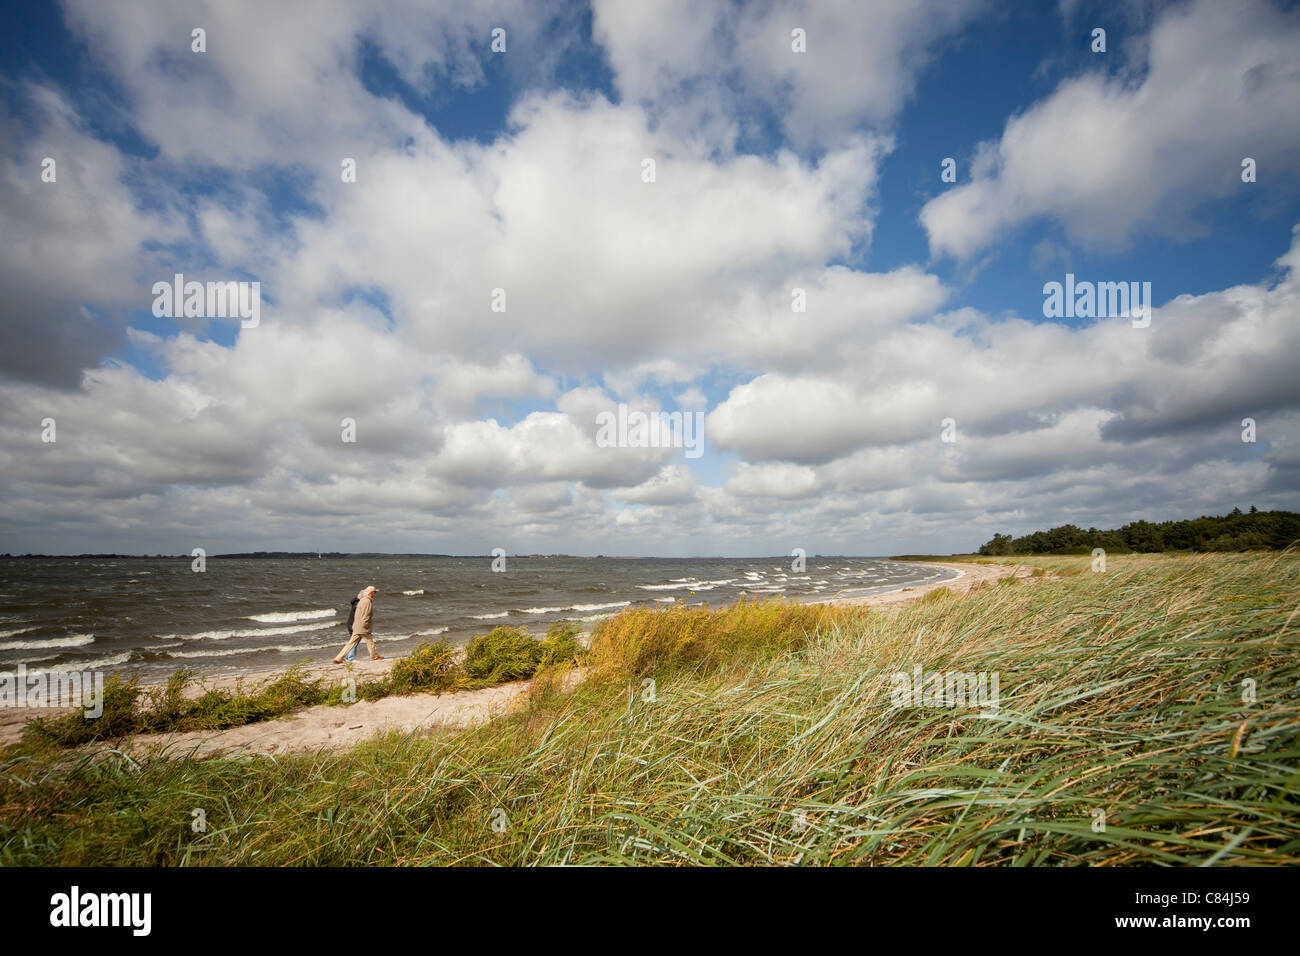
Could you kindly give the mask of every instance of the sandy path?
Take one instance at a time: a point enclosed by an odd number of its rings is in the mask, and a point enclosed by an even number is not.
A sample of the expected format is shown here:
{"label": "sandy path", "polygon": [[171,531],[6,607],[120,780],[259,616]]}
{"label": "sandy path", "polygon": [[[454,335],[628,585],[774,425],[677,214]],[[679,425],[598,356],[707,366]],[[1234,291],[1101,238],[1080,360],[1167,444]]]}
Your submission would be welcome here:
{"label": "sandy path", "polygon": [[[323,705],[304,709],[286,717],[214,732],[195,732],[138,736],[131,741],[134,749],[163,750],[178,756],[186,752],[204,756],[222,752],[229,756],[281,753],[350,747],[386,730],[414,732],[479,725],[522,706],[532,681],[519,681],[484,689],[440,694],[413,694],[338,706]],[[883,608],[908,603],[941,586],[958,593],[967,593],[974,585],[1007,577],[1029,577],[1030,569],[1020,566],[933,562],[908,562],[951,569],[960,573],[955,578],[867,596],[832,596],[825,602]],[[322,677],[332,685],[350,676],[360,681],[388,673],[394,659],[371,662],[358,658],[348,670],[330,663],[306,667],[309,676]],[[279,670],[226,677],[213,677],[194,682],[187,694],[196,695],[209,688],[255,687],[284,673]],[[0,747],[16,742],[27,719],[58,712],[50,707],[39,711],[0,707]]]}
{"label": "sandy path", "polygon": [[203,756],[224,751],[228,757],[345,748],[362,742],[380,731],[395,730],[407,733],[441,727],[452,728],[480,725],[521,705],[532,681],[519,681],[484,689],[441,694],[412,694],[337,706],[324,705],[307,708],[286,717],[219,731],[140,736],[132,741],[133,749],[166,750],[173,756],[192,755]]}

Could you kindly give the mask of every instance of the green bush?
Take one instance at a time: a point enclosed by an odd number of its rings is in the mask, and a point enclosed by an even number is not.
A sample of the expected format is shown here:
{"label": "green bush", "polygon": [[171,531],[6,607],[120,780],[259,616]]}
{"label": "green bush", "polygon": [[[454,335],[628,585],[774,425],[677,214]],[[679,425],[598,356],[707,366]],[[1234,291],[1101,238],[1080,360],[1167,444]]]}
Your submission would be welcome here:
{"label": "green bush", "polygon": [[586,660],[588,650],[577,640],[582,631],[579,626],[572,622],[557,622],[550,627],[545,638],[538,643],[538,664],[539,668],[561,665],[576,661],[580,663]]}
{"label": "green bush", "polygon": [[465,669],[474,686],[485,686],[532,677],[539,668],[563,663],[583,657],[585,651],[577,641],[578,627],[568,622],[561,622],[552,626],[543,640],[532,638],[523,628],[502,626],[474,639],[466,650]]}
{"label": "green bush", "polygon": [[393,666],[388,678],[389,693],[403,694],[421,691],[441,692],[463,686],[465,682],[456,660],[455,648],[444,641],[434,643],[422,642],[412,653],[396,661]]}
{"label": "green bush", "polygon": [[137,700],[141,693],[137,678],[124,679],[112,674],[104,684],[102,715],[97,718],[87,718],[82,708],[58,717],[34,719],[28,723],[23,732],[24,741],[29,742],[39,749],[50,746],[73,747],[98,740],[118,738],[134,731]]}

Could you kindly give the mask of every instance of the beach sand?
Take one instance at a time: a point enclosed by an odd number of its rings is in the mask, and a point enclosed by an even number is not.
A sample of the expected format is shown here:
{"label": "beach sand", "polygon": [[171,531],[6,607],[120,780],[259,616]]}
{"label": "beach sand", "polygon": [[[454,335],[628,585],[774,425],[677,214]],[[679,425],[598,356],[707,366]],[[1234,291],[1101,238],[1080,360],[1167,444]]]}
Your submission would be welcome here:
{"label": "beach sand", "polygon": [[[523,680],[484,689],[436,694],[424,693],[389,697],[342,706],[324,705],[302,709],[289,716],[215,732],[209,731],[137,736],[130,741],[133,751],[165,752],[173,756],[196,755],[254,756],[351,747],[381,732],[424,733],[478,725],[523,706],[533,681]],[[1031,569],[1021,566],[934,562],[912,562],[958,571],[958,577],[867,596],[837,595],[824,598],[827,603],[886,608],[911,602],[937,587],[964,594],[974,586],[1008,577],[1030,577]],[[395,659],[370,662],[359,657],[349,668],[328,663],[306,667],[308,677],[321,677],[332,684],[351,676],[359,681],[387,674]],[[53,707],[37,711],[0,707],[0,747],[18,742],[24,724],[34,716],[48,716],[61,712]],[[199,678],[187,692],[196,695],[213,688],[255,687],[284,673],[279,669],[236,676]]]}

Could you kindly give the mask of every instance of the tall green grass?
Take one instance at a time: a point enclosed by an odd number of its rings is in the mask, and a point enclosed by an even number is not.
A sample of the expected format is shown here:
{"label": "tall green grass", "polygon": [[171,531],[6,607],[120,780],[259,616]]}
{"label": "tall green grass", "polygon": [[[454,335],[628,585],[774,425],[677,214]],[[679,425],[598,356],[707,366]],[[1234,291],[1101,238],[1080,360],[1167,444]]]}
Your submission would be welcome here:
{"label": "tall green grass", "polygon": [[[1300,555],[1287,554],[1110,560],[1108,573],[1043,577],[872,613],[831,613],[811,630],[746,627],[747,614],[779,622],[787,610],[761,605],[716,615],[718,640],[706,620],[677,612],[610,620],[593,643],[592,678],[566,694],[555,674],[543,674],[525,711],[475,729],[424,736],[391,734],[351,750],[286,758],[206,759],[107,752],[56,761],[18,755],[0,765],[0,864],[694,864],[1193,865],[1300,864]],[[890,676],[919,664],[927,671],[997,671],[1002,679],[998,711],[890,706]],[[191,832],[194,808],[207,811],[208,832]],[[1254,702],[1243,698],[1246,680],[1254,681]]]}
{"label": "tall green grass", "polygon": [[865,609],[827,604],[790,604],[783,601],[751,602],[742,601],[720,610],[675,605],[667,609],[631,608],[601,622],[592,634],[591,665],[595,676],[607,679],[629,679],[696,666],[711,667],[716,665],[785,654],[804,647],[815,634],[832,628],[865,624],[869,615]]}

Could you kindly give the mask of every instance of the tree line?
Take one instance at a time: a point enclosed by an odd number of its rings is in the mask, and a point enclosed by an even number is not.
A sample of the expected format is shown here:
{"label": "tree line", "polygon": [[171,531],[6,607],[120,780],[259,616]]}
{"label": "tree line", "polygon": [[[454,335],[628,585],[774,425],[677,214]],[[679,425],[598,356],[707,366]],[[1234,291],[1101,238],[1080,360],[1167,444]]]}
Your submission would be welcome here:
{"label": "tree line", "polygon": [[1226,515],[1160,522],[1135,521],[1113,530],[1085,529],[1069,524],[1017,537],[999,533],[979,548],[980,555],[1035,554],[1088,554],[1095,548],[1105,549],[1109,553],[1160,552],[1173,550],[1211,552],[1283,549],[1300,540],[1300,514],[1286,511],[1259,511],[1252,505],[1247,513],[1235,508]]}

